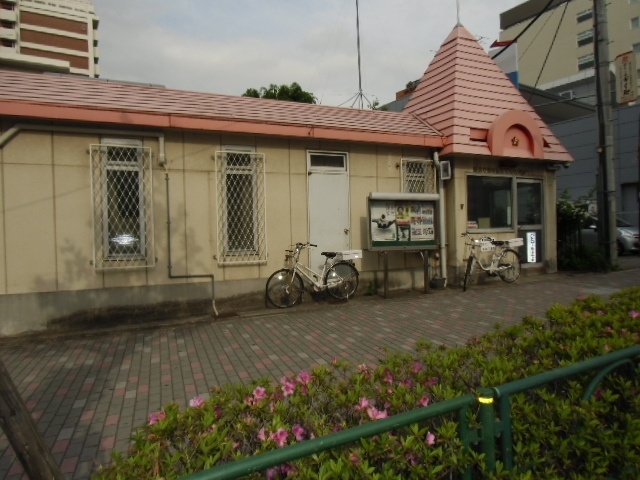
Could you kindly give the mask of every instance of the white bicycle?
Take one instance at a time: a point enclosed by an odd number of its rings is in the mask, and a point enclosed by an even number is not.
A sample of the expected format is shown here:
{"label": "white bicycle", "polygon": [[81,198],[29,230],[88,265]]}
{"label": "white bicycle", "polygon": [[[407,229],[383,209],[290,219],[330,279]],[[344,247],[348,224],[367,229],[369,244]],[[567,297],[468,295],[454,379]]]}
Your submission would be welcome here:
{"label": "white bicycle", "polygon": [[320,252],[326,257],[322,272],[317,272],[299,262],[299,257],[302,250],[318,246],[310,243],[296,243],[291,250],[286,250],[285,259],[285,267],[273,273],[269,278],[266,285],[266,297],[271,304],[279,308],[293,307],[301,302],[305,288],[305,282],[311,285],[315,292],[326,291],[334,298],[344,300],[352,296],[358,287],[359,273],[353,263],[353,259],[362,257],[362,250]]}
{"label": "white bicycle", "polygon": [[[490,276],[498,276],[504,281],[508,283],[516,282],[520,275],[521,267],[520,254],[513,249],[523,245],[523,240],[519,238],[503,241],[496,240],[491,237],[485,236],[478,238],[473,238],[466,232],[461,235],[468,239],[467,246],[470,247],[463,284],[463,291],[467,291],[475,264]],[[483,264],[477,252],[478,248],[481,252],[491,252],[491,262],[487,265]]]}

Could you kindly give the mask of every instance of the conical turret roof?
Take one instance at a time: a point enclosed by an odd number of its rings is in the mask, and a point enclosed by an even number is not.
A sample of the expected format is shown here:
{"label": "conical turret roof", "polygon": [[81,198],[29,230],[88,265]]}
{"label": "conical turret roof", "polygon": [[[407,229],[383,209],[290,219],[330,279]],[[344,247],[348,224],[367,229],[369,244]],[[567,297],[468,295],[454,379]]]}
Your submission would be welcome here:
{"label": "conical turret roof", "polygon": [[445,135],[447,140],[441,154],[464,154],[500,157],[527,158],[558,162],[571,162],[572,157],[503,71],[489,56],[469,31],[461,25],[456,25],[442,45],[427,69],[404,109],[430,124]]}

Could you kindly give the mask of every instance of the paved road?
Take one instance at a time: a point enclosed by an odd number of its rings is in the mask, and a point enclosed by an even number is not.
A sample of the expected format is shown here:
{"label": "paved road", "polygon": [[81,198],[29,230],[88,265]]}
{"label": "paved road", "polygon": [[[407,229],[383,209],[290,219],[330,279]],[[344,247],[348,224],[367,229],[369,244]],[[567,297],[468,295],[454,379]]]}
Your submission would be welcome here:
{"label": "paved road", "polygon": [[[625,270],[604,274],[560,274],[521,278],[518,283],[509,285],[498,281],[463,292],[458,289],[436,290],[426,295],[416,292],[396,293],[388,298],[359,296],[345,304],[319,302],[285,311],[249,309],[237,316],[216,319],[194,318],[187,322],[106,331],[0,340],[0,355],[59,464],[69,479],[87,479],[99,464],[108,464],[112,450],[126,451],[132,430],[146,421],[147,414],[174,400],[184,405],[197,394],[206,394],[212,386],[268,376],[274,379],[339,358],[355,363],[375,363],[386,350],[412,350],[419,338],[450,346],[463,344],[470,338],[491,330],[497,322],[507,325],[518,322],[525,315],[542,316],[553,303],[569,303],[580,295],[591,294],[606,296],[622,288],[640,285],[640,258],[636,256],[621,262]],[[27,479],[4,434],[0,430],[0,479]]]}

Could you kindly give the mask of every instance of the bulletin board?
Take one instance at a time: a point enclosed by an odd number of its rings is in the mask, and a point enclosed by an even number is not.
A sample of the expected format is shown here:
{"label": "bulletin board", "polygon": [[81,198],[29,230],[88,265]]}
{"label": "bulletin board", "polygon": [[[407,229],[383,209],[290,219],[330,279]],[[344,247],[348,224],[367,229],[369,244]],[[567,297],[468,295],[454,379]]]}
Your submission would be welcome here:
{"label": "bulletin board", "polygon": [[407,250],[424,250],[437,248],[436,222],[437,206],[440,197],[436,194],[405,194],[371,193],[368,198],[368,223],[369,227],[368,236],[369,249],[374,251]]}

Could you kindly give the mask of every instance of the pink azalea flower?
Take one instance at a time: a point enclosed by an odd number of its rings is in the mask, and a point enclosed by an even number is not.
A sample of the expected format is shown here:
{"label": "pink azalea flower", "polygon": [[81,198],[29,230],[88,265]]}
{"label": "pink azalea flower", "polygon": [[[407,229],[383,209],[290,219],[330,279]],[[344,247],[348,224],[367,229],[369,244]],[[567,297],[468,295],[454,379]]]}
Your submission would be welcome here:
{"label": "pink azalea flower", "polygon": [[639,312],[635,310],[631,310],[629,313],[629,316],[633,319],[640,317],[640,312]]}
{"label": "pink azalea flower", "polygon": [[359,364],[358,367],[359,372],[363,372],[363,373],[368,371],[368,366],[365,364]]}
{"label": "pink azalea flower", "polygon": [[284,447],[284,444],[285,446],[288,435],[288,434],[285,429],[281,428],[280,428],[269,437],[273,440],[274,440],[278,447]]}
{"label": "pink azalea flower", "polygon": [[387,418],[387,414],[386,410],[378,411],[375,407],[371,406],[371,407],[367,408],[367,413],[370,419],[375,420],[377,420]]}
{"label": "pink azalea flower", "polygon": [[148,424],[151,425],[155,425],[158,421],[158,413],[156,412],[150,412],[148,416]]}
{"label": "pink azalea flower", "polygon": [[266,433],[264,427],[261,427],[257,435],[258,439],[262,441],[263,443],[266,439]]}
{"label": "pink azalea flower", "polygon": [[166,418],[166,414],[164,411],[154,412],[153,412],[148,415],[149,425],[153,425],[165,419]]}
{"label": "pink azalea flower", "polygon": [[311,376],[307,371],[303,370],[301,370],[297,378],[298,382],[303,385],[308,385],[311,381]]}
{"label": "pink azalea flower", "polygon": [[430,401],[429,397],[427,395],[423,395],[419,402],[420,405],[424,407],[428,406]]}
{"label": "pink azalea flower", "polygon": [[432,386],[437,385],[438,381],[437,378],[433,377],[426,382],[425,383],[426,386]]}
{"label": "pink azalea flower", "polygon": [[355,453],[351,453],[350,457],[349,457],[351,462],[355,464],[357,464],[361,461],[360,460],[359,456]]}
{"label": "pink azalea flower", "polygon": [[436,438],[434,434],[430,432],[428,432],[426,438],[426,444],[430,446],[434,445],[436,441]]}
{"label": "pink azalea flower", "polygon": [[385,373],[385,382],[391,384],[393,383],[394,379],[394,378],[390,370],[387,369]]}
{"label": "pink azalea flower", "polygon": [[292,427],[292,432],[298,442],[304,440],[305,429],[301,426],[301,425],[297,424]]}
{"label": "pink azalea flower", "polygon": [[200,408],[204,405],[204,401],[202,397],[199,395],[197,395],[189,401],[189,406],[193,408]]}
{"label": "pink azalea flower", "polygon": [[247,396],[246,396],[244,400],[245,404],[249,405],[250,406],[254,404],[255,402],[253,397],[249,395]]}
{"label": "pink azalea flower", "polygon": [[410,389],[413,387],[413,383],[412,379],[407,377],[401,383],[401,385]]}
{"label": "pink azalea flower", "polygon": [[285,377],[284,376],[281,380],[282,387],[282,391],[285,397],[286,397],[294,393],[295,389],[295,382]]}
{"label": "pink azalea flower", "polygon": [[361,410],[365,410],[370,404],[368,399],[364,397],[361,397],[358,405],[356,405],[356,409]]}
{"label": "pink azalea flower", "polygon": [[422,371],[423,367],[422,363],[416,361],[416,362],[413,363],[412,368],[412,372],[415,373],[420,373],[418,372]]}
{"label": "pink azalea flower", "polygon": [[279,469],[276,467],[272,468],[270,468],[266,470],[266,476],[267,480],[272,480],[276,478],[279,472]]}
{"label": "pink azalea flower", "polygon": [[266,390],[264,387],[258,386],[253,390],[253,396],[255,401],[259,401],[265,398],[266,396]]}

